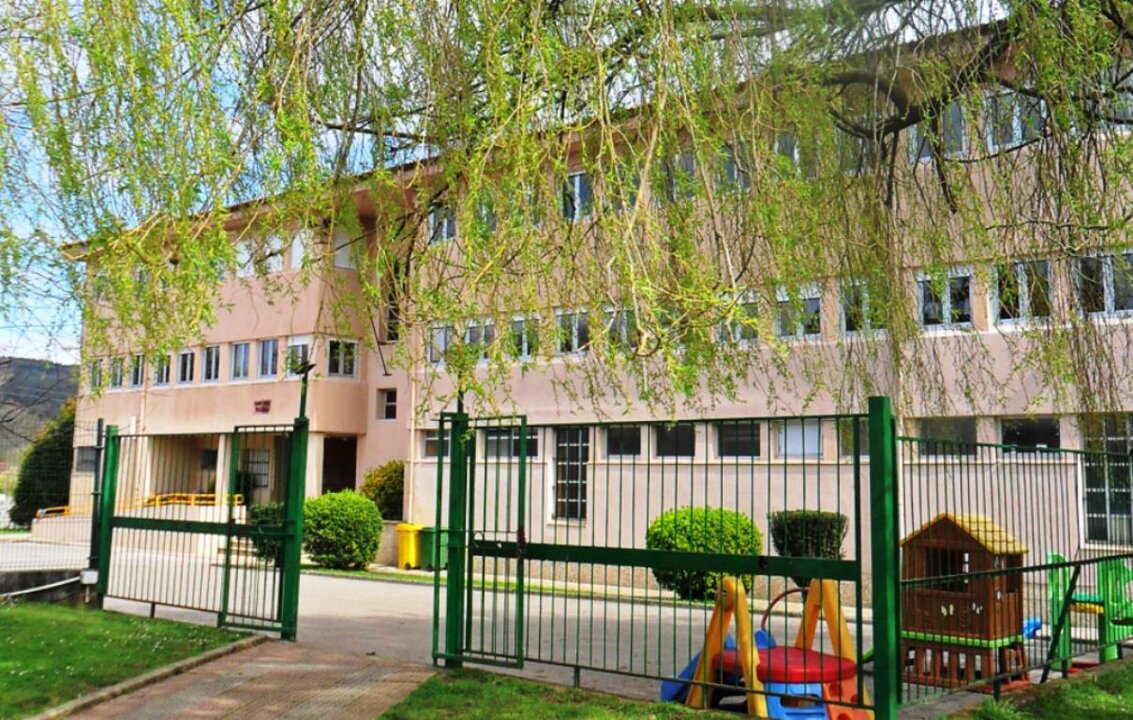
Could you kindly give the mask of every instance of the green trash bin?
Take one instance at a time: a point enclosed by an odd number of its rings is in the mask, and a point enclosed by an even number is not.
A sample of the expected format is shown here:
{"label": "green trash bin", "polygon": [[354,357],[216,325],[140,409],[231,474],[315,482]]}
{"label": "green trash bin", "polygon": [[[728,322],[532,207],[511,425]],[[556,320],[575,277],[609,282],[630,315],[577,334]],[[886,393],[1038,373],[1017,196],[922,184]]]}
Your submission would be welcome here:
{"label": "green trash bin", "polygon": [[422,558],[422,566],[426,569],[447,569],[448,541],[448,534],[442,531],[438,532],[435,528],[425,527],[420,530],[420,539]]}

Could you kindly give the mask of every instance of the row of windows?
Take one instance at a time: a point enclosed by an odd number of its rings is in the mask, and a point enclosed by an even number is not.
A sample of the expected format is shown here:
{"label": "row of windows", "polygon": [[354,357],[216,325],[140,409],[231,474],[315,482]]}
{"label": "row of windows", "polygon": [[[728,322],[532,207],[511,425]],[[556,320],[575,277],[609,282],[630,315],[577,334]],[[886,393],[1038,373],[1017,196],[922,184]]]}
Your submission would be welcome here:
{"label": "row of windows", "polygon": [[[299,270],[310,262],[316,241],[314,232],[309,229],[303,229],[295,232],[289,240],[274,234],[261,238],[245,238],[236,242],[236,277],[248,277],[258,274],[273,274],[284,271],[284,258],[288,257],[288,270]],[[354,255],[356,242],[344,231],[335,231],[332,238],[334,267],[344,269],[356,269]]]}
{"label": "row of windows", "polygon": [[[990,311],[993,322],[1004,323],[1051,318],[1052,311],[1052,267],[1048,260],[1026,260],[1000,265],[995,269]],[[1133,253],[1095,255],[1078,258],[1075,272],[1078,303],[1083,312],[1093,315],[1133,311]],[[973,270],[968,267],[955,267],[938,276],[921,273],[915,284],[919,325],[927,329],[968,327],[973,321]],[[822,287],[816,283],[802,288],[792,297],[781,291],[776,306],[774,327],[778,338],[815,338],[822,335]],[[886,320],[878,304],[871,304],[868,289],[862,284],[848,283],[841,288],[841,330],[845,333],[884,330]],[[589,312],[583,310],[556,310],[555,345],[556,354],[585,352],[591,341]],[[739,298],[738,318],[720,328],[719,337],[723,343],[743,343],[757,340],[756,322],[761,303],[750,295]],[[534,357],[539,346],[535,325],[522,317],[511,321],[507,339],[509,355],[522,359]],[[633,348],[636,338],[634,314],[624,310],[608,310],[605,317],[612,342]],[[438,364],[459,336],[452,325],[432,326],[427,339],[428,362]],[[480,348],[480,357],[486,359],[498,333],[491,322],[473,322],[465,327],[463,342]]]}
{"label": "row of windows", "polygon": [[[249,380],[254,375],[261,379],[275,378],[282,370],[289,376],[297,376],[310,359],[311,340],[309,336],[292,336],[287,339],[285,362],[280,366],[280,340],[276,338],[263,339],[255,342],[232,343],[228,345],[228,378],[233,381]],[[210,345],[198,350],[184,350],[172,357],[167,355],[158,358],[151,366],[153,386],[193,384],[197,381],[199,360],[199,380],[206,383],[217,382],[221,379],[221,345]],[[128,357],[114,357],[109,360],[108,384],[111,389],[142,387],[145,379],[145,357],[139,353]],[[357,373],[358,343],[350,340],[330,339],[327,343],[327,373],[331,376],[355,377]],[[93,360],[88,367],[88,379],[92,389],[102,388],[103,360]],[[254,346],[256,353],[254,360],[252,354]]]}

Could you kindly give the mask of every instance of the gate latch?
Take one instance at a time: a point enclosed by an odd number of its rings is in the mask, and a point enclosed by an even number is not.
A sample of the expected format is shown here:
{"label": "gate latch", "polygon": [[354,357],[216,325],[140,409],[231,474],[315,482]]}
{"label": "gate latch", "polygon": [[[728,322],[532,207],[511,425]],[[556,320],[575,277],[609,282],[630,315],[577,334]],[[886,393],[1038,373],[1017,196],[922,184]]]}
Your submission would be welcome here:
{"label": "gate latch", "polygon": [[527,546],[527,542],[524,530],[522,527],[517,530],[516,553],[516,558],[523,558]]}

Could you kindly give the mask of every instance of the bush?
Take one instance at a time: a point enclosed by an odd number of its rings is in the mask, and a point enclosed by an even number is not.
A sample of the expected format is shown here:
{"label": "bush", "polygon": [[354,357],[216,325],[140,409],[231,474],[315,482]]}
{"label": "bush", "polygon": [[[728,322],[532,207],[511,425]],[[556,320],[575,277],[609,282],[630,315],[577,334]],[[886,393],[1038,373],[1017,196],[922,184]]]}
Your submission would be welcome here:
{"label": "bush", "polygon": [[404,463],[399,460],[393,460],[367,472],[360,490],[361,494],[373,501],[378,508],[383,518],[389,520],[398,520],[402,519],[404,479]]}
{"label": "bush", "polygon": [[[268,525],[277,527],[282,524],[284,517],[284,507],[282,503],[275,502],[266,504],[248,507],[248,524],[252,526]],[[252,535],[253,550],[256,556],[262,559],[272,561],[275,567],[281,567],[284,544],[282,538]]]}
{"label": "bush", "polygon": [[[790,557],[838,559],[843,557],[842,544],[847,532],[848,523],[847,516],[835,512],[800,510],[774,512],[769,517],[770,529],[774,546],[779,556]],[[809,586],[810,578],[793,576],[793,580],[801,587]]]}
{"label": "bush", "polygon": [[305,505],[304,534],[304,548],[314,562],[320,566],[338,569],[363,568],[373,561],[380,543],[383,521],[377,506],[364,496],[350,489],[308,500]]}
{"label": "bush", "polygon": [[[718,508],[698,508],[686,507],[665,512],[651,523],[646,533],[646,547],[652,549],[692,552],[719,553],[738,555],[758,555],[762,553],[763,539],[761,532],[751,519],[740,513]],[[674,591],[682,599],[701,599],[714,596],[726,573],[697,570],[672,570],[654,569],[653,573],[661,587]],[[746,588],[750,589],[750,578],[741,578]]]}
{"label": "bush", "polygon": [[21,461],[14,496],[14,504],[9,511],[11,522],[18,526],[28,526],[40,508],[68,505],[72,468],[75,414],[75,404],[73,400],[64,404],[56,417],[45,425],[36,437]]}

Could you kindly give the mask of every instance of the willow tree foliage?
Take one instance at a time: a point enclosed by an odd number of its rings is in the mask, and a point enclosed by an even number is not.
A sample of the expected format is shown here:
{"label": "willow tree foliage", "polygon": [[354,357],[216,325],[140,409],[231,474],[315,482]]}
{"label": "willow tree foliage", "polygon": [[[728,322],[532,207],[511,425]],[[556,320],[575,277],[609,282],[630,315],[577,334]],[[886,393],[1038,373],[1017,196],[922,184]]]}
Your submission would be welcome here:
{"label": "willow tree foliage", "polygon": [[[519,368],[555,375],[566,393],[662,404],[721,397],[752,384],[777,397],[829,397],[851,406],[869,391],[996,404],[1009,386],[1068,407],[1110,404],[1128,390],[1129,338],[1124,326],[1094,322],[1077,292],[1055,294],[1049,316],[996,337],[963,329],[927,342],[919,320],[923,278],[940,298],[949,294],[948,268],[959,262],[974,267],[974,282],[1026,294],[1001,282],[993,268],[1020,257],[1048,258],[1060,288],[1080,287],[1078,256],[1127,244],[1133,111],[1133,10],[1125,0],[768,0],[701,2],[670,0],[232,0],[13,0],[0,16],[0,187],[7,209],[36,219],[0,232],[0,261],[45,242],[38,230],[96,269],[83,279],[88,346],[170,349],[191,339],[217,317],[220,283],[250,260],[282,302],[302,289],[265,271],[300,227],[346,229],[360,270],[358,285],[330,269],[333,244],[314,242],[302,275],[340,284],[325,300],[328,319],[379,318],[396,303],[405,335],[390,363],[420,364],[434,327],[453,327],[433,389],[442,396],[456,387],[498,399]],[[858,332],[833,343],[804,340],[815,286],[834,287],[856,299]],[[583,340],[565,308],[586,311],[590,352],[568,363],[544,363],[557,344]],[[1125,278],[1122,258],[1105,270],[1108,293]],[[535,358],[519,358],[511,327],[525,316],[522,344]],[[428,242],[444,221],[459,228],[450,242]],[[998,362],[989,337],[1011,350],[1011,362]],[[252,257],[241,257],[234,238],[252,243]],[[821,323],[838,323],[828,297]]]}

